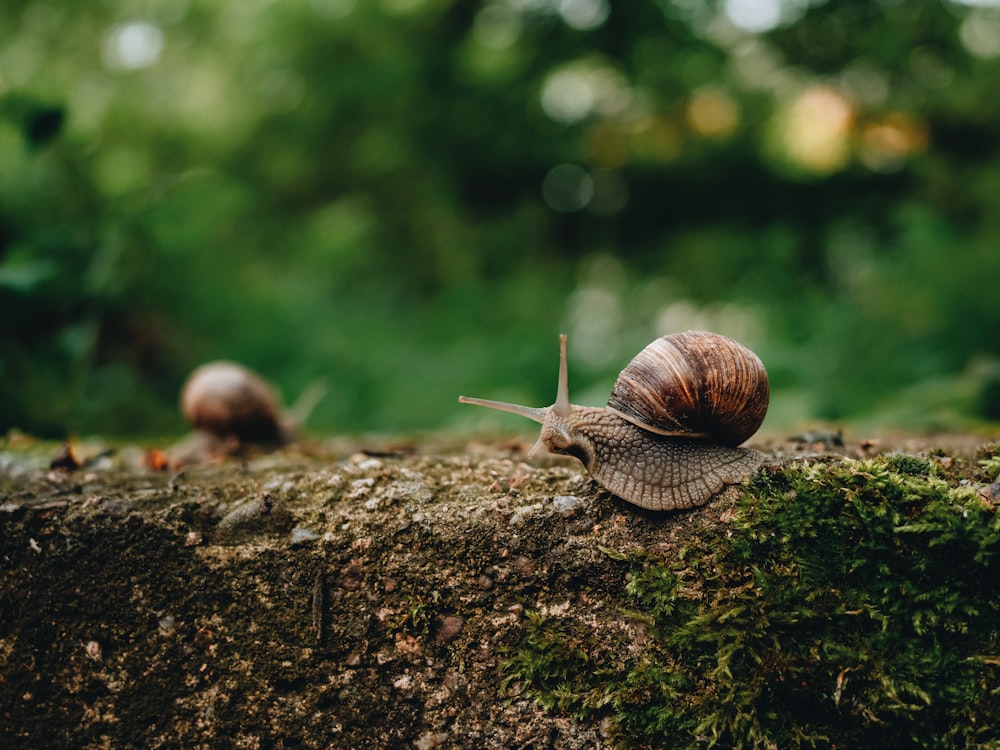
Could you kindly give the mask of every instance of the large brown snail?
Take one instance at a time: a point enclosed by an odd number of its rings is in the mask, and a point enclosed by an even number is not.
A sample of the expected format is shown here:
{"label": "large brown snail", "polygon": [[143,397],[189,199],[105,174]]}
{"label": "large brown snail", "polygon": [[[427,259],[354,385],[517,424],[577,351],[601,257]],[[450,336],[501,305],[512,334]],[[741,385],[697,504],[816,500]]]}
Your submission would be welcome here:
{"label": "large brown snail", "polygon": [[569,403],[567,367],[567,336],[560,336],[560,367],[556,402],[551,407],[537,408],[462,396],[458,401],[522,415],[542,424],[540,436],[528,457],[542,448],[578,458],[598,483],[626,501],[650,510],[684,509],[702,505],[726,485],[742,482],[763,463],[763,453],[738,446],[756,432],[765,417],[769,399],[769,386],[765,368],[758,357],[742,344],[716,333],[691,331],[660,337],[644,348],[618,376],[606,408],[578,406]]}

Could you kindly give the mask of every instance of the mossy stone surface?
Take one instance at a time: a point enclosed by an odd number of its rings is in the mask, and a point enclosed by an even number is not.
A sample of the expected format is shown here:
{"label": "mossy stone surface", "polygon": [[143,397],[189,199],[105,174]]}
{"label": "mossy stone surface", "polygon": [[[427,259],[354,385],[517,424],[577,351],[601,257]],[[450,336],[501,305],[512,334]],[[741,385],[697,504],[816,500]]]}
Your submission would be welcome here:
{"label": "mossy stone surface", "polygon": [[498,748],[525,747],[995,747],[1000,744],[999,521],[986,488],[1000,473],[996,447],[928,442],[884,455],[849,443],[842,455],[812,454],[792,443],[763,446],[773,458],[749,483],[692,512],[646,513],[605,494],[572,461],[525,461],[522,444],[364,452],[347,443],[300,446],[238,462],[173,472],[145,469],[140,451],[100,451],[74,471],[49,469],[53,448],[6,440],[0,453],[0,747],[209,747]]}

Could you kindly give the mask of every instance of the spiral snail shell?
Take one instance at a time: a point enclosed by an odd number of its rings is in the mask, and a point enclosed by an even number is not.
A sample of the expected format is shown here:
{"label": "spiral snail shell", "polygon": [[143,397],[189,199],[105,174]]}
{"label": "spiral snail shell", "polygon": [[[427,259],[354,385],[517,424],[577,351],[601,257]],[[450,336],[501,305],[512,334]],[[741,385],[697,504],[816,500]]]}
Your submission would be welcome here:
{"label": "spiral snail shell", "polygon": [[765,417],[769,401],[769,384],[763,364],[753,352],[738,342],[719,334],[697,331],[688,331],[658,338],[641,350],[619,375],[608,401],[608,408],[635,425],[657,434],[706,438],[723,445],[737,446],[756,432]]}
{"label": "spiral snail shell", "polygon": [[660,337],[643,349],[619,375],[606,408],[578,406],[568,402],[567,337],[560,336],[560,368],[556,402],[545,409],[461,396],[458,401],[523,415],[543,425],[539,438],[528,457],[542,448],[578,458],[601,486],[629,502],[650,510],[672,510],[701,506],[726,485],[743,481],[763,463],[762,453],[737,446],[757,431],[766,415],[770,389],[764,365],[752,351],[732,339],[710,332],[691,331]]}
{"label": "spiral snail shell", "polygon": [[240,442],[259,443],[281,443],[288,437],[279,412],[277,399],[269,385],[258,375],[235,362],[215,361],[200,366],[190,375],[182,389],[181,406],[185,418],[194,427],[221,438],[231,437]]}

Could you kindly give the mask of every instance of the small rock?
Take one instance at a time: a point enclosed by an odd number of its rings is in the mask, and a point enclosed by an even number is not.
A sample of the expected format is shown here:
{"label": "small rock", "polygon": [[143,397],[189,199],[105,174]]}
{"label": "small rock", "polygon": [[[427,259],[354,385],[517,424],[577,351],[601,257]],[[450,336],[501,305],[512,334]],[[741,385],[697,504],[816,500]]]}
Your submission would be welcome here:
{"label": "small rock", "polygon": [[320,535],[309,529],[297,526],[292,529],[290,536],[290,543],[292,546],[296,546],[308,543],[316,540],[320,538]]}
{"label": "small rock", "polygon": [[88,658],[94,661],[101,661],[102,657],[102,648],[99,642],[91,640],[84,645],[85,652]]}
{"label": "small rock", "polygon": [[279,477],[271,480],[264,484],[262,488],[265,491],[274,492],[278,491],[286,493],[293,489],[294,485],[292,481]]}
{"label": "small rock", "polygon": [[425,504],[431,502],[434,498],[434,493],[423,481],[405,480],[398,480],[393,482],[385,489],[384,496],[388,499],[396,502],[400,501],[404,501],[416,504]]}
{"label": "small rock", "polygon": [[522,578],[529,578],[535,573],[535,565],[533,561],[524,556],[518,556],[513,562],[513,566],[518,575]]}
{"label": "small rock", "polygon": [[104,498],[95,512],[95,514],[117,520],[126,517],[130,511],[128,504],[121,500]]}
{"label": "small rock", "polygon": [[351,482],[347,493],[344,498],[346,500],[355,500],[367,496],[371,491],[375,483],[374,478],[361,478]]}
{"label": "small rock", "polygon": [[281,502],[272,493],[264,492],[258,498],[240,504],[221,519],[216,529],[224,535],[232,536],[239,532],[246,532],[250,533],[265,530],[275,530],[288,527],[286,525],[290,520],[290,514]]}
{"label": "small rock", "polygon": [[443,618],[439,626],[435,637],[438,642],[443,644],[454,639],[460,633],[464,626],[464,618],[456,615],[451,615]]}
{"label": "small rock", "polygon": [[987,504],[994,507],[1000,504],[1000,482],[995,482],[979,488],[977,492],[978,496]]}
{"label": "small rock", "polygon": [[446,742],[449,735],[447,732],[427,732],[419,737],[414,744],[416,750],[433,750]]}
{"label": "small rock", "polygon": [[372,537],[360,537],[353,540],[350,548],[356,552],[363,553],[368,551],[372,545]]}
{"label": "small rock", "polygon": [[515,510],[508,521],[509,525],[515,526],[521,524],[537,512],[543,509],[543,504],[539,503],[529,505],[520,507]]}
{"label": "small rock", "polygon": [[570,516],[575,514],[579,510],[583,503],[581,499],[575,496],[569,495],[558,495],[553,498],[553,506],[564,516]]}
{"label": "small rock", "polygon": [[348,590],[355,590],[359,588],[363,579],[365,572],[363,564],[359,559],[352,559],[340,572],[339,585]]}
{"label": "small rock", "polygon": [[599,733],[602,738],[607,739],[611,737],[614,725],[614,721],[610,716],[606,716],[601,721],[598,726]]}
{"label": "small rock", "polygon": [[415,657],[420,655],[421,651],[421,647],[419,641],[411,635],[401,633],[396,635],[395,642],[396,648],[402,653],[408,656]]}
{"label": "small rock", "polygon": [[195,530],[188,532],[185,537],[184,546],[187,547],[200,545],[203,541],[203,535],[201,531]]}
{"label": "small rock", "polygon": [[159,619],[158,624],[158,632],[163,637],[169,637],[173,635],[176,630],[176,618],[171,614],[166,614]]}
{"label": "small rock", "polygon": [[379,469],[383,466],[383,462],[376,458],[364,458],[356,464],[357,468],[362,471],[373,471]]}

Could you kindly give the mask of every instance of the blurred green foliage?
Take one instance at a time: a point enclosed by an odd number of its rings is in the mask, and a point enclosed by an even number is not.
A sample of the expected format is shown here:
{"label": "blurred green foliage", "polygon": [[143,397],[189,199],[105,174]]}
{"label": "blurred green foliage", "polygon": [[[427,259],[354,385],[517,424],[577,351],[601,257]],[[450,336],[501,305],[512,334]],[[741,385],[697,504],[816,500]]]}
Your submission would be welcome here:
{"label": "blurred green foliage", "polygon": [[291,400],[318,376],[330,387],[310,423],[318,431],[403,431],[506,419],[456,405],[459,392],[546,405],[554,392],[557,332],[569,331],[574,400],[600,404],[619,368],[654,335],[694,327],[714,328],[751,344],[768,366],[775,389],[770,423],[778,429],[813,418],[934,428],[1000,419],[1000,301],[991,284],[1000,274],[1000,99],[1000,7],[943,0],[855,3],[785,0],[713,3],[662,0],[327,0],[290,2],[0,0],[0,425],[56,436],[71,432],[144,435],[182,430],[175,400],[186,373],[209,358],[235,358],[263,373]]}

